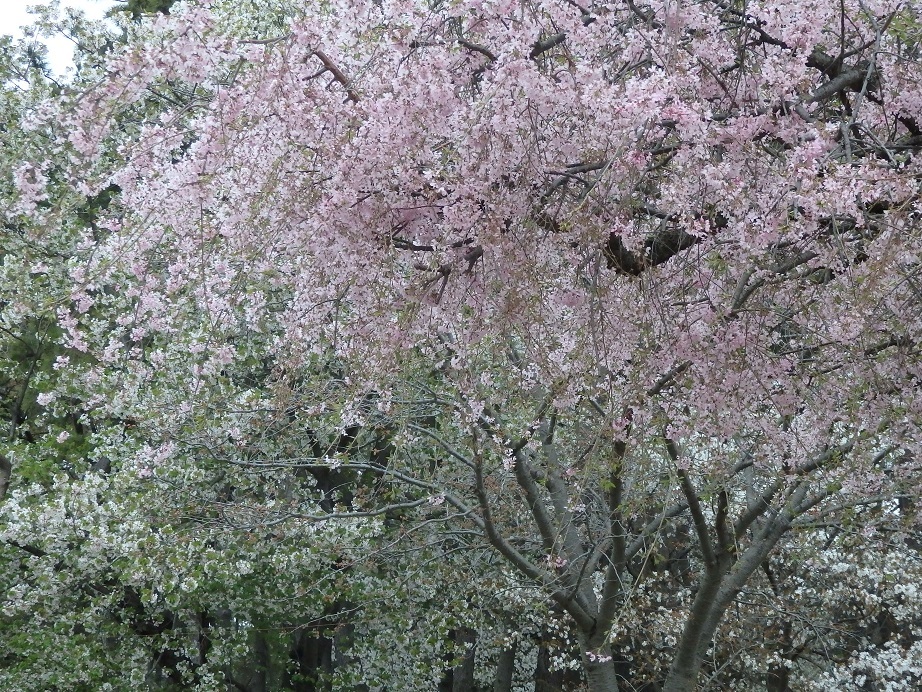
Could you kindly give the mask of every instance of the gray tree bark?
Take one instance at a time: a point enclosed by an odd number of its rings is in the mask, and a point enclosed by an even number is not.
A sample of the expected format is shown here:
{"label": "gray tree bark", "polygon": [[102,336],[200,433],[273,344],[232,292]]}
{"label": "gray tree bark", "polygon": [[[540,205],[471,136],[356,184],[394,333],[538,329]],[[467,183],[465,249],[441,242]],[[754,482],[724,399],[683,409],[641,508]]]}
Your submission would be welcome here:
{"label": "gray tree bark", "polygon": [[[792,491],[784,507],[769,511],[768,506],[760,514],[770,514],[755,531],[748,548],[737,556],[724,549],[704,562],[710,563],[700,581],[700,586],[666,681],[662,692],[689,692],[695,689],[697,679],[714,635],[725,612],[753,574],[763,562],[781,537],[790,528],[792,518],[802,511],[802,504],[807,492],[807,486],[804,482]],[[703,544],[706,537],[702,535]]]}
{"label": "gray tree bark", "polygon": [[475,689],[474,671],[475,663],[476,631],[470,628],[464,627],[455,631],[455,640],[457,644],[466,646],[466,650],[459,664],[452,669],[452,692],[469,692]]}
{"label": "gray tree bark", "polygon": [[502,650],[499,655],[497,662],[496,671],[493,688],[494,692],[511,692],[514,674],[517,648],[516,642],[513,642],[510,646]]}
{"label": "gray tree bark", "polygon": [[579,638],[584,669],[587,679],[589,692],[618,692],[619,687],[613,658],[611,654],[611,648],[608,642],[608,629],[588,635],[581,633]]}

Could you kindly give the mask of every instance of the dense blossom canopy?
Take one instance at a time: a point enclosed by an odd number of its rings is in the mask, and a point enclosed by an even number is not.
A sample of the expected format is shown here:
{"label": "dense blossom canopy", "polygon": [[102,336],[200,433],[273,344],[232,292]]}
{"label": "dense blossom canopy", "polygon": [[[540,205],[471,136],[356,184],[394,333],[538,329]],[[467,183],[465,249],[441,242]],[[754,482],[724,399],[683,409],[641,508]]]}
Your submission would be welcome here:
{"label": "dense blossom canopy", "polygon": [[[277,347],[292,368],[331,349],[370,383],[408,351],[451,350],[455,370],[511,337],[524,357],[523,376],[550,388],[561,403],[603,390],[645,422],[665,411],[674,437],[759,438],[778,460],[826,445],[831,424],[900,438],[918,407],[910,352],[919,325],[914,280],[918,178],[916,113],[922,111],[916,63],[898,50],[911,11],[896,4],[846,6],[843,35],[840,6],[748,5],[745,12],[706,3],[587,8],[558,3],[478,3],[334,5],[293,22],[291,33],[268,41],[234,43],[221,34],[205,8],[185,12],[110,66],[110,79],[77,99],[69,136],[77,163],[93,158],[117,111],[147,97],[156,83],[187,84],[187,98],[119,142],[117,171],[106,157],[97,186],[117,184],[127,213],[78,272],[72,311],[76,323],[106,284],[138,279],[131,338],[178,329],[176,311],[188,307],[226,338],[208,357],[230,361],[247,333],[282,328]],[[642,390],[679,368],[681,386],[647,406]],[[24,194],[41,185],[41,169],[24,174]],[[122,333],[116,332],[110,354],[120,358]]]}

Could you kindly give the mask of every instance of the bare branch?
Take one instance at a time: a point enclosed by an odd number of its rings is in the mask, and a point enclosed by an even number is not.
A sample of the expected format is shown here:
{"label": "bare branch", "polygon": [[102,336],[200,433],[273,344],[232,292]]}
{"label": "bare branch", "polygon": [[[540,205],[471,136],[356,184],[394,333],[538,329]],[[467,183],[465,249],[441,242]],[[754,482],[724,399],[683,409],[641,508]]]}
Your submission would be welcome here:
{"label": "bare branch", "polygon": [[[688,504],[698,538],[706,568],[710,571],[716,568],[717,562],[707,527],[696,491],[687,472],[679,467],[677,472],[681,488]],[[667,438],[665,442],[670,457],[674,463],[678,461],[680,455],[677,446],[673,440]]]}
{"label": "bare branch", "polygon": [[359,100],[358,94],[352,89],[351,82],[346,76],[326,54],[322,50],[316,49],[312,52],[321,62],[324,66],[346,90],[348,98],[356,104]]}
{"label": "bare branch", "polygon": [[458,38],[458,43],[469,50],[476,52],[486,57],[491,62],[495,62],[497,59],[496,55],[486,48],[462,38]]}

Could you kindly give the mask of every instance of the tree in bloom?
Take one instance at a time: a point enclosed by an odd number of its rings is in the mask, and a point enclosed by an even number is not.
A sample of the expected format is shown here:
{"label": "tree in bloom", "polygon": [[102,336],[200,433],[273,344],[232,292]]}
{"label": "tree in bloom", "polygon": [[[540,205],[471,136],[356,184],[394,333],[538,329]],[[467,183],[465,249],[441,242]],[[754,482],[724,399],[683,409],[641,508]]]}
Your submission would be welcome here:
{"label": "tree in bloom", "polygon": [[[216,522],[262,527],[373,521],[426,565],[462,552],[482,581],[468,606],[512,574],[551,606],[576,646],[588,689],[692,689],[705,678],[721,681],[760,649],[737,649],[728,637],[755,621],[779,644],[747,664],[778,690],[792,675],[838,683],[911,659],[919,644],[912,607],[872,637],[868,620],[854,626],[853,661],[818,660],[824,641],[771,614],[796,612],[797,599],[776,574],[823,585],[842,563],[830,557],[853,541],[843,527],[874,528],[861,541],[884,555],[914,554],[920,449],[920,148],[922,141],[918,7],[905,2],[647,2],[613,5],[545,0],[326,3],[275,22],[234,22],[220,4],[174,5],[169,16],[145,25],[96,82],[75,88],[26,123],[51,143],[15,170],[17,215],[51,235],[49,187],[116,197],[67,257],[69,291],[57,306],[58,344],[74,361],[45,397],[77,397],[90,416],[128,422],[145,446],[111,445],[116,466],[214,513]],[[914,595],[896,588],[909,578],[884,560],[889,612]],[[456,622],[452,636],[467,647],[453,673],[465,681],[476,637]],[[497,681],[508,679],[510,642],[497,636]],[[746,613],[749,592],[765,599]],[[817,579],[799,568],[810,557]]]}

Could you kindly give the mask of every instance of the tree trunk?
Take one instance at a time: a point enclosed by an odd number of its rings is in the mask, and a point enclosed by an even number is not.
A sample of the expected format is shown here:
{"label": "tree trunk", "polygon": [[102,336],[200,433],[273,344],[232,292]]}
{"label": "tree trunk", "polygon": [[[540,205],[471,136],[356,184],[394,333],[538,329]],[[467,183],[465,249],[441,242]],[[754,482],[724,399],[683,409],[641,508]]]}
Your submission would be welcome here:
{"label": "tree trunk", "polygon": [[663,692],[693,692],[696,688],[696,682],[700,668],[700,664],[679,669],[673,664],[663,688]]}
{"label": "tree trunk", "polygon": [[268,644],[262,632],[254,628],[250,633],[250,655],[246,665],[246,675],[243,679],[243,685],[248,692],[266,692],[268,688],[268,671],[270,664],[270,656]]}
{"label": "tree trunk", "polygon": [[513,641],[509,646],[501,651],[498,658],[494,683],[494,692],[511,692],[515,668],[515,664],[517,647],[517,642]]}
{"label": "tree trunk", "polygon": [[590,692],[618,692],[618,686],[614,668],[611,661],[606,662],[584,662],[585,669],[588,683],[588,688]]}
{"label": "tree trunk", "polygon": [[804,483],[793,492],[778,516],[758,529],[749,547],[730,564],[731,555],[724,553],[710,571],[706,571],[702,579],[666,681],[662,692],[689,692],[695,689],[698,676],[709,646],[725,612],[756,569],[762,564],[778,540],[790,527],[791,517],[795,508],[802,502],[808,486]]}
{"label": "tree trunk", "polygon": [[618,684],[615,666],[608,639],[608,630],[587,635],[580,634],[580,641],[582,661],[590,692],[618,692]]}
{"label": "tree trunk", "polygon": [[706,574],[695,598],[664,687],[663,692],[690,692],[694,689],[703,658],[713,633],[707,625],[720,588],[722,579],[720,574]]}
{"label": "tree trunk", "polygon": [[790,669],[783,665],[773,665],[769,671],[766,680],[766,688],[767,692],[792,692],[789,685]]}
{"label": "tree trunk", "polygon": [[296,692],[315,692],[323,687],[317,684],[323,673],[332,673],[332,640],[320,634],[315,634],[309,630],[298,630],[293,633],[292,645],[289,653],[290,659],[295,663],[290,673],[295,673],[298,677],[293,680],[288,680],[288,687]]}
{"label": "tree trunk", "polygon": [[11,463],[4,455],[0,454],[0,503],[4,500],[6,495],[9,483],[11,477],[12,467]]}
{"label": "tree trunk", "polygon": [[471,692],[474,688],[475,683],[474,679],[476,635],[476,631],[470,628],[464,627],[455,631],[455,642],[459,645],[465,645],[465,651],[459,663],[453,668],[452,685],[452,692]]}
{"label": "tree trunk", "polygon": [[539,641],[536,669],[534,675],[534,692],[566,692],[579,688],[581,683],[581,677],[576,670],[551,670],[551,649],[548,642],[549,636]]}

